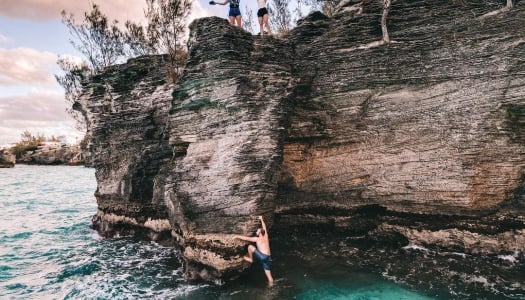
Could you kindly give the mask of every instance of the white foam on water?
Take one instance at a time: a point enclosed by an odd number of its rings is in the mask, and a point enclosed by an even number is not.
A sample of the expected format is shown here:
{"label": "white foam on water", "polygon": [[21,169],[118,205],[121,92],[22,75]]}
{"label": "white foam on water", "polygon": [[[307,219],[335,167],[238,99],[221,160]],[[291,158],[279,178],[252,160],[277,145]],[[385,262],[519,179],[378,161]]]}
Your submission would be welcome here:
{"label": "white foam on water", "polygon": [[90,231],[89,238],[96,241],[100,241],[103,240],[103,237],[98,234],[97,232],[93,231],[91,233]]}

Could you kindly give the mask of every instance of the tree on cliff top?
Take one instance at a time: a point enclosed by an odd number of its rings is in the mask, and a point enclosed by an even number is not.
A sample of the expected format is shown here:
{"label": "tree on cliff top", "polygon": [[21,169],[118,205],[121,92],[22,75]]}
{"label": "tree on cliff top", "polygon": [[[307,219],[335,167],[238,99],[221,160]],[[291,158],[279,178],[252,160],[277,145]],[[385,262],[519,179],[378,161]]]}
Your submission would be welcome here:
{"label": "tree on cliff top", "polygon": [[84,12],[84,22],[80,23],[76,23],[75,19],[73,14],[68,14],[64,9],[62,12],[62,20],[69,30],[74,39],[70,39],[71,44],[84,56],[88,63],[90,69],[94,72],[98,72],[104,68],[114,64],[124,57],[124,37],[121,31],[118,27],[118,21],[115,20],[110,24],[107,17],[101,12],[98,5],[92,3],[92,8],[90,12]]}
{"label": "tree on cliff top", "polygon": [[299,17],[302,17],[302,14],[301,7],[305,6],[310,11],[317,10],[322,12],[326,15],[328,16],[332,16],[335,12],[335,10],[337,6],[341,1],[342,0],[297,0],[297,6],[298,8],[297,13]]}
{"label": "tree on cliff top", "polygon": [[59,75],[55,74],[55,78],[64,90],[66,103],[70,104],[66,111],[74,119],[77,130],[81,131],[85,131],[86,127],[85,121],[83,116],[80,112],[73,109],[74,105],[81,93],[81,82],[87,77],[90,72],[90,70],[86,63],[78,63],[67,57],[59,57],[57,63],[64,73],[64,75]]}
{"label": "tree on cliff top", "polygon": [[131,55],[138,55],[168,53],[170,59],[168,68],[168,73],[173,81],[176,81],[185,63],[187,56],[187,52],[185,49],[184,39],[188,18],[190,14],[192,5],[192,0],[146,0],[147,7],[144,13],[148,23],[145,27],[131,21],[126,22],[127,31],[125,34],[125,40]]}
{"label": "tree on cliff top", "polygon": [[72,37],[69,42],[84,56],[85,61],[79,63],[67,57],[59,57],[57,63],[63,72],[63,76],[55,74],[55,78],[65,91],[65,101],[72,105],[65,110],[76,122],[77,129],[81,130],[85,130],[85,121],[83,117],[79,112],[74,110],[73,107],[81,92],[81,83],[87,76],[92,75],[111,65],[115,64],[120,60],[124,59],[125,52],[124,35],[118,27],[118,21],[109,22],[107,16],[101,12],[98,5],[92,4],[91,11],[84,13],[84,18],[83,22],[77,23],[73,14],[68,14],[64,9],[62,12],[62,22],[67,26]]}
{"label": "tree on cliff top", "polygon": [[288,6],[289,0],[273,0],[267,7],[269,11],[272,30],[277,33],[287,33],[291,28],[292,15]]}
{"label": "tree on cliff top", "polygon": [[[80,83],[90,75],[96,74],[107,67],[131,57],[143,55],[165,53],[169,54],[168,73],[170,78],[174,81],[178,78],[187,58],[187,53],[183,41],[188,17],[190,13],[192,0],[146,0],[147,8],[144,13],[147,20],[147,26],[143,26],[128,20],[125,24],[126,31],[122,31],[118,26],[118,21],[109,22],[107,16],[101,12],[99,6],[93,3],[90,11],[84,13],[84,21],[76,22],[74,15],[62,10],[62,21],[68,28],[72,36],[70,42],[84,57],[85,61],[81,63],[76,63],[72,60],[64,57],[59,57],[57,63],[65,75],[55,75],[57,82],[64,88],[66,101],[74,105],[80,95],[81,89]],[[85,129],[85,121],[82,115],[71,108],[65,109],[76,121],[76,127],[80,130]]]}
{"label": "tree on cliff top", "polygon": [[256,24],[253,17],[253,12],[246,4],[244,13],[242,15],[242,28],[247,31],[251,33],[252,33],[253,29],[253,26]]}
{"label": "tree on cliff top", "polygon": [[68,28],[72,36],[71,43],[84,57],[91,73],[96,73],[104,68],[130,57],[152,54],[170,54],[170,65],[178,71],[185,61],[186,52],[183,39],[187,25],[187,20],[191,11],[192,0],[146,0],[146,9],[143,13],[148,23],[144,26],[130,20],[125,22],[125,31],[120,30],[118,21],[109,22],[107,16],[102,13],[98,5],[92,4],[91,11],[85,12],[83,22],[77,23],[73,15],[62,10],[62,21]]}
{"label": "tree on cliff top", "polygon": [[382,13],[381,22],[382,38],[379,40],[357,47],[360,49],[367,49],[387,44],[391,42],[390,37],[388,32],[387,21],[388,15],[390,11],[392,2],[394,0],[381,0],[382,2]]}
{"label": "tree on cliff top", "polygon": [[502,8],[485,14],[480,17],[482,19],[496,15],[500,13],[506,12],[512,9],[514,5],[514,1],[512,0],[507,0],[506,4],[507,5]]}

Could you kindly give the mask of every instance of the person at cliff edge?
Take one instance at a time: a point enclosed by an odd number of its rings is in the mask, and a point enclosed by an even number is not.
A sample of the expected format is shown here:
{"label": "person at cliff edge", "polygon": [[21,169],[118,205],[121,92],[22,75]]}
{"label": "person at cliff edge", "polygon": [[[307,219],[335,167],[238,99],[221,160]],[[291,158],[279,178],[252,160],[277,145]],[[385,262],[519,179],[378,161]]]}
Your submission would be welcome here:
{"label": "person at cliff edge", "polygon": [[237,24],[237,26],[241,27],[242,25],[242,18],[240,10],[240,0],[226,0],[223,2],[210,1],[209,4],[214,5],[225,5],[228,3],[230,4],[229,15],[229,19],[230,25],[235,26],[235,21]]}
{"label": "person at cliff edge", "polygon": [[271,254],[270,249],[269,238],[266,225],[264,221],[262,216],[257,217],[261,223],[261,228],[257,229],[255,237],[251,237],[243,236],[236,235],[235,238],[245,241],[256,243],[256,247],[252,245],[248,245],[248,251],[247,256],[242,257],[248,262],[252,263],[254,258],[261,262],[266,276],[268,280],[269,285],[273,285],[274,280],[271,273]]}
{"label": "person at cliff edge", "polygon": [[263,23],[268,31],[267,33],[270,35],[272,34],[270,27],[269,20],[269,15],[268,11],[266,7],[267,3],[267,0],[257,0],[259,8],[257,12],[258,20],[260,27],[260,33],[258,34],[262,35],[266,33],[263,29]]}

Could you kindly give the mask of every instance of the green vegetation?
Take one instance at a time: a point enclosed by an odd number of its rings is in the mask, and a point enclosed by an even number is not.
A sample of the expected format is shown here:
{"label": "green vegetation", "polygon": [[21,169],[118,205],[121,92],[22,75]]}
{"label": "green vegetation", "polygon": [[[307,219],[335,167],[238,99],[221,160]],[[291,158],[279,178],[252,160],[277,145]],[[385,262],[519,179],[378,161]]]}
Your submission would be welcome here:
{"label": "green vegetation", "polygon": [[[288,32],[293,27],[292,24],[297,22],[300,19],[305,17],[309,13],[316,11],[320,11],[329,16],[333,15],[337,6],[341,0],[297,0],[293,1],[287,0],[274,0],[268,3],[267,7],[269,11],[271,26],[274,32],[283,34]],[[294,10],[290,9],[295,6]]]}
{"label": "green vegetation", "polygon": [[51,136],[50,138],[46,138],[44,134],[38,134],[37,136],[33,136],[29,131],[25,131],[25,132],[21,134],[21,139],[14,147],[10,148],[10,152],[14,154],[17,159],[24,155],[27,151],[34,151],[44,142],[61,142],[61,139],[59,137]]}
{"label": "green vegetation", "polygon": [[[71,35],[70,43],[83,55],[83,62],[78,62],[66,57],[59,57],[58,64],[64,75],[55,75],[56,80],[64,88],[66,101],[74,107],[80,96],[82,87],[81,83],[88,78],[101,73],[104,69],[133,57],[154,54],[168,54],[167,72],[169,81],[177,82],[187,59],[187,50],[183,39],[193,0],[145,0],[146,7],[144,14],[146,21],[145,25],[129,20],[125,21],[125,29],[121,29],[117,20],[110,21],[97,4],[92,3],[91,10],[84,13],[83,19],[78,23],[73,14],[62,11],[62,21],[67,27]],[[81,130],[85,129],[85,121],[82,114],[72,109],[66,110],[77,122],[77,128]],[[105,92],[97,87],[97,92]]]}

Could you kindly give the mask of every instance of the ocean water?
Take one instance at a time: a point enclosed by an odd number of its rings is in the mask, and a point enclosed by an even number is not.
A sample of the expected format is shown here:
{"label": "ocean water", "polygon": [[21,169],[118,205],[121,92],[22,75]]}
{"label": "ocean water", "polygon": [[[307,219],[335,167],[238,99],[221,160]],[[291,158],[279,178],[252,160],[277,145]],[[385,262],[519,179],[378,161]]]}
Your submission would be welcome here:
{"label": "ocean water", "polygon": [[240,279],[219,287],[206,284],[193,284],[184,280],[180,253],[175,249],[147,241],[126,237],[104,239],[90,228],[91,217],[96,211],[94,169],[64,166],[32,166],[18,165],[12,169],[0,169],[0,299],[317,299],[407,299],[525,299],[525,266],[518,255],[475,257],[459,253],[441,253],[413,245],[398,249],[378,248],[351,237],[339,239],[319,234],[311,234],[306,237],[292,235],[278,236],[272,239],[275,285],[268,288],[261,268],[256,264]]}

